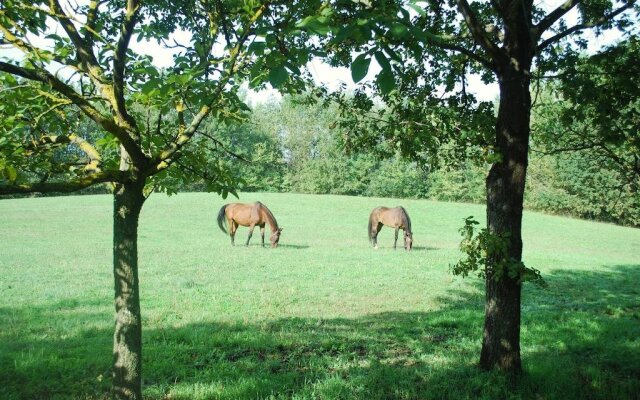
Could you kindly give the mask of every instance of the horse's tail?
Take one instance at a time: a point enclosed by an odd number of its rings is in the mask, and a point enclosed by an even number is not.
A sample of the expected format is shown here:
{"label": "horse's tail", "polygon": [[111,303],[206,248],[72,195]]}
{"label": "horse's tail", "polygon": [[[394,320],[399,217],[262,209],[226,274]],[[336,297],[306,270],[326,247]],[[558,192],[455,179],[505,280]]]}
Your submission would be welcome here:
{"label": "horse's tail", "polygon": [[218,213],[217,218],[217,222],[219,227],[223,232],[227,233],[227,231],[225,228],[226,222],[225,213],[226,209],[229,204],[224,204],[221,208]]}
{"label": "horse's tail", "polygon": [[369,241],[372,242],[373,240],[373,235],[372,231],[373,225],[373,221],[374,210],[370,215],[368,225],[368,233]]}

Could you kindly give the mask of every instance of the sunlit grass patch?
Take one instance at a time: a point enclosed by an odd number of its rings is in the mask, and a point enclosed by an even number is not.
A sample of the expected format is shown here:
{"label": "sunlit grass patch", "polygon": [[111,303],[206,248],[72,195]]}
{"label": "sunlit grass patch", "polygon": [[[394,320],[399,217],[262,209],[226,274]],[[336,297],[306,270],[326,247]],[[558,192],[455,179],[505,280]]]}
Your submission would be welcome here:
{"label": "sunlit grass patch", "polygon": [[[242,194],[242,201],[262,200],[271,209],[284,229],[279,249],[261,248],[255,231],[251,246],[231,247],[229,238],[217,229],[214,216],[224,201],[208,194],[183,194],[173,197],[153,195],[143,209],[140,225],[140,266],[143,327],[144,395],[149,399],[286,398],[302,399],[559,398],[593,399],[632,398],[640,392],[640,288],[640,230],[531,213],[524,217],[525,264],[540,269],[550,285],[547,290],[528,285],[523,292],[522,354],[525,373],[513,387],[502,374],[477,369],[483,323],[484,301],[483,282],[473,276],[465,280],[449,275],[447,267],[458,259],[459,228],[467,215],[483,216],[483,206],[426,201],[284,194]],[[0,274],[0,384],[4,398],[109,398],[113,322],[113,280],[111,266],[111,199],[107,196],[0,200]],[[414,251],[393,250],[393,232],[385,227],[379,235],[380,250],[370,249],[366,231],[368,214],[374,206],[403,204],[413,218]],[[247,229],[239,229],[236,242],[243,244]]]}

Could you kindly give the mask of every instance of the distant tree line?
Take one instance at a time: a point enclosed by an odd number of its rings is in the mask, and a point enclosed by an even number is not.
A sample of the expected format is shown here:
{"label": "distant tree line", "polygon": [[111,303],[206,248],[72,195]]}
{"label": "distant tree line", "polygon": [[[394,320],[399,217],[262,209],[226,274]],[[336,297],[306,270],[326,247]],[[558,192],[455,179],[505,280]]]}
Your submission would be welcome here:
{"label": "distant tree line", "polygon": [[[221,147],[230,151],[211,153],[211,162],[223,162],[238,183],[240,191],[288,192],[406,198],[422,198],[444,201],[485,203],[484,183],[489,165],[481,160],[465,159],[449,160],[434,168],[409,160],[397,153],[385,158],[366,150],[347,153],[341,144],[340,131],[336,126],[338,112],[335,107],[305,102],[303,97],[285,97],[284,99],[255,105],[252,113],[245,122],[238,124],[209,126],[205,128],[216,133]],[[540,138],[535,144],[537,149],[530,161],[525,204],[530,209],[632,226],[640,226],[640,197],[635,187],[627,182],[620,169],[595,158],[591,151],[580,151],[547,153],[540,149],[547,146]],[[548,104],[541,100],[534,116],[535,129],[542,129],[559,114],[547,111]],[[204,189],[204,181],[186,186],[183,191]],[[557,102],[549,97],[548,101],[559,106]]]}
{"label": "distant tree line", "polygon": [[[229,179],[238,183],[238,191],[261,192],[286,192],[425,199],[459,202],[485,203],[484,181],[490,164],[477,159],[447,160],[435,168],[408,159],[397,152],[385,158],[367,149],[350,153],[346,152],[340,138],[341,132],[337,126],[338,112],[335,107],[306,101],[304,97],[287,96],[281,100],[273,100],[255,105],[243,121],[222,123],[215,120],[210,120],[202,130],[216,136],[217,143],[207,145],[205,160],[199,169],[190,171],[195,176],[183,183],[175,182],[172,191],[203,191],[206,187],[206,170],[210,168],[230,174]],[[528,209],[631,226],[640,227],[640,197],[638,189],[619,166],[601,159],[588,148],[571,151],[550,151],[550,129],[570,129],[556,126],[560,108],[565,107],[548,90],[534,111],[534,152],[530,160],[525,203]],[[105,184],[90,187],[80,192],[86,194],[111,193],[112,188]],[[61,159],[70,156],[63,146],[57,156]],[[90,135],[90,126],[80,130],[83,135]]]}

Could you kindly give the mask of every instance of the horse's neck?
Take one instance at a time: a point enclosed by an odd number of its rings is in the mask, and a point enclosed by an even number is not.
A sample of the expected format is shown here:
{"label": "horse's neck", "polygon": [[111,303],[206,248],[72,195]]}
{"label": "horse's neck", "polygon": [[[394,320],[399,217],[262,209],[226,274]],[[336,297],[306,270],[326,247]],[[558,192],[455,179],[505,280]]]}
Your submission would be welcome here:
{"label": "horse's neck", "polygon": [[276,221],[275,219],[265,207],[261,207],[261,212],[264,214],[264,218],[269,225],[270,228],[272,232],[274,232],[279,229]]}
{"label": "horse's neck", "polygon": [[409,233],[410,234],[412,234],[411,229],[411,223],[409,218],[403,208],[403,223],[405,226],[405,231]]}

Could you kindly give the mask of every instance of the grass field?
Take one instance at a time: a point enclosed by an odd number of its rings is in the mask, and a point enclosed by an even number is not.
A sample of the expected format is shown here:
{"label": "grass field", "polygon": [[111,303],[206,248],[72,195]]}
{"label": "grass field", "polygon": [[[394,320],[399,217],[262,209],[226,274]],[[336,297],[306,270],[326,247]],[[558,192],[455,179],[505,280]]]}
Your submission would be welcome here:
{"label": "grass field", "polygon": [[[525,372],[515,387],[508,387],[500,374],[483,372],[477,368],[483,319],[483,287],[480,279],[451,277],[447,266],[458,259],[459,228],[468,214],[484,221],[484,206],[424,201],[285,194],[241,194],[241,201],[261,200],[271,209],[284,229],[279,249],[260,248],[257,230],[250,247],[232,246],[215,224],[215,215],[225,201],[211,194],[183,194],[172,197],[152,195],[142,211],[139,234],[144,353],[144,395],[150,399],[267,398],[323,399],[458,399],[462,398],[601,399],[640,399],[640,230],[526,212],[524,223],[525,263],[541,270],[550,287],[546,290],[527,285],[523,293],[522,355]],[[113,317],[113,283],[111,261],[111,197],[105,196],[0,200],[0,397],[8,399],[75,398],[99,399],[109,397]],[[378,252],[369,247],[366,231],[368,213],[374,206],[403,204],[411,216],[414,229],[414,251],[392,250],[393,234],[388,228],[380,232]],[[241,227],[235,242],[244,243],[247,231]]]}

